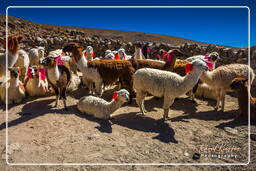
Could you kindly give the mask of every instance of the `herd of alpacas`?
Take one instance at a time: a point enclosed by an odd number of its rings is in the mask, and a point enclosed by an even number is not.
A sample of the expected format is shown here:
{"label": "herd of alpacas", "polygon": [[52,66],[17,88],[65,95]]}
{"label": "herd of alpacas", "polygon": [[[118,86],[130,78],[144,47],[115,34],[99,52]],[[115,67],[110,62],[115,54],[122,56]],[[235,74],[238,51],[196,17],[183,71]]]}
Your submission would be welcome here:
{"label": "herd of alpacas", "polygon": [[[178,49],[172,49],[168,51],[161,49],[156,56],[157,60],[150,59],[146,59],[142,52],[142,48],[140,44],[135,44],[135,51],[134,55],[127,55],[125,49],[113,50],[106,50],[104,57],[96,57],[92,46],[88,46],[85,48],[79,43],[75,42],[71,42],[64,45],[62,49],[58,49],[50,52],[46,55],[44,47],[36,47],[29,50],[29,53],[19,48],[22,40],[22,35],[13,34],[9,36],[7,41],[5,38],[1,39],[3,47],[6,49],[4,53],[0,54],[0,77],[4,78],[0,86],[0,99],[1,103],[15,104],[20,103],[28,96],[38,96],[55,94],[56,98],[54,107],[58,107],[59,100],[63,100],[64,109],[68,111],[68,105],[66,101],[68,93],[84,86],[88,88],[90,95],[82,97],[78,102],[77,107],[80,112],[93,116],[99,119],[110,119],[112,113],[122,106],[125,103],[131,103],[134,97],[140,110],[144,116],[147,111],[144,105],[144,100],[148,94],[159,98],[163,98],[163,120],[167,119],[170,107],[173,103],[175,99],[185,94],[189,96],[193,102],[195,97],[210,98],[216,100],[215,110],[219,110],[219,106],[224,112],[225,100],[225,95],[227,91],[235,91],[237,95],[240,113],[243,118],[248,119],[248,105],[250,105],[251,117],[251,121],[256,121],[256,98],[251,97],[249,90],[255,76],[253,71],[250,66],[243,64],[232,64],[222,65],[216,68],[216,62],[221,59],[218,53],[216,52],[188,57],[184,60],[179,58],[187,56]],[[113,88],[114,84],[119,90],[114,92],[111,102],[105,100],[101,97],[106,88]]]}

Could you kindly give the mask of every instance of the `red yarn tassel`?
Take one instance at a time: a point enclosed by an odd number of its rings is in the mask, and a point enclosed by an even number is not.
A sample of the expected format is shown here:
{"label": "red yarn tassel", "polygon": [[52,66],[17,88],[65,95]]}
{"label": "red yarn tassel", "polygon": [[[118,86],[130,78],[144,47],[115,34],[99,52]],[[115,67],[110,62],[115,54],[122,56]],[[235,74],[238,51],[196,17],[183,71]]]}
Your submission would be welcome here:
{"label": "red yarn tassel", "polygon": [[193,67],[194,66],[190,63],[186,64],[185,72],[186,74],[192,71]]}
{"label": "red yarn tassel", "polygon": [[117,92],[114,92],[113,97],[112,95],[112,99],[116,102],[118,96]]}

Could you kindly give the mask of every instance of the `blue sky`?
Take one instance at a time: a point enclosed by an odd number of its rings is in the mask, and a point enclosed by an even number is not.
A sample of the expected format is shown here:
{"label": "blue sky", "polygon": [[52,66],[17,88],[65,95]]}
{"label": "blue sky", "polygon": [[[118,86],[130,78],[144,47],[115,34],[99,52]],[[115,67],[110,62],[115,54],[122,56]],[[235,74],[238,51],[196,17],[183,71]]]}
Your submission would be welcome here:
{"label": "blue sky", "polygon": [[[237,47],[243,47],[248,46],[248,10],[245,8],[234,8],[236,9],[227,8],[223,9],[211,8],[204,9],[200,8],[159,9],[98,9],[9,9],[8,13],[12,16],[16,16],[22,18],[32,21],[44,24],[51,24],[75,26],[91,28],[98,28],[119,30],[132,31],[163,34],[180,37],[198,41],[223,45]],[[256,45],[256,40],[255,25],[256,17],[255,15],[256,5],[254,0],[237,0],[233,2],[230,0],[224,0],[220,2],[209,1],[205,2],[184,0],[176,1],[140,1],[119,2],[109,1],[96,1],[90,2],[77,0],[75,2],[63,0],[61,2],[55,1],[53,2],[49,0],[37,1],[26,0],[22,2],[16,1],[5,1],[2,3],[0,8],[1,14],[5,13],[5,9],[7,6],[14,5],[20,6],[21,5],[54,5],[52,6],[60,5],[64,6],[69,5],[73,6],[78,5],[130,5],[159,5],[182,6],[186,5],[191,6],[219,6],[217,5],[248,6],[251,10],[251,45]]]}

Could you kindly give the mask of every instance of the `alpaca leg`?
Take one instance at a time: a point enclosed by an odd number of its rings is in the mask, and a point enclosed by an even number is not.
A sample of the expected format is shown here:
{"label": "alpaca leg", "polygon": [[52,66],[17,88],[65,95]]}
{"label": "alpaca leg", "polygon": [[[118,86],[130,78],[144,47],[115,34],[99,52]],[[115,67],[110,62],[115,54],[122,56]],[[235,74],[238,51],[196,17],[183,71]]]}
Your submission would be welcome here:
{"label": "alpaca leg", "polygon": [[169,109],[172,104],[173,104],[174,100],[175,99],[164,98],[164,103],[163,107],[164,111],[163,119],[166,120],[168,117]]}
{"label": "alpaca leg", "polygon": [[136,97],[136,102],[138,105],[143,116],[144,115],[145,115],[143,108],[142,103],[144,99],[143,96],[143,92],[137,92]]}
{"label": "alpaca leg", "polygon": [[224,113],[225,99],[225,94],[226,94],[225,90],[222,89],[221,92],[221,109]]}
{"label": "alpaca leg", "polygon": [[60,97],[59,94],[60,96],[59,88],[55,87],[54,88],[54,89],[56,97],[56,102],[54,107],[57,107],[58,106],[58,102]]}
{"label": "alpaca leg", "polygon": [[63,102],[65,111],[66,110],[68,110],[66,102],[66,87],[62,89],[61,91],[61,95]]}
{"label": "alpaca leg", "polygon": [[102,95],[102,82],[98,83],[95,83],[95,87],[97,96],[101,97]]}
{"label": "alpaca leg", "polygon": [[220,105],[221,91],[222,90],[218,89],[216,91],[217,100],[215,108],[215,110],[219,110],[218,109]]}

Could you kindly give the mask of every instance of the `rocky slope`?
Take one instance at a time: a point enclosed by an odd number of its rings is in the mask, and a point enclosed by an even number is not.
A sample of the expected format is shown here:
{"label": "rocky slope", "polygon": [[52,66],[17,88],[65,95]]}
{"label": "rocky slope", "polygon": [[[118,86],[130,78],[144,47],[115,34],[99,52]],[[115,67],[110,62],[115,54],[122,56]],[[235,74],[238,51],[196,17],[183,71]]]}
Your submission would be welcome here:
{"label": "rocky slope", "polygon": [[[125,48],[128,54],[134,54],[134,49],[133,44],[138,41],[144,43],[149,43],[151,49],[151,57],[154,58],[159,49],[162,48],[168,50],[171,48],[179,48],[189,56],[200,54],[205,54],[210,52],[217,51],[223,59],[219,64],[238,63],[248,63],[248,48],[236,48],[226,47],[189,40],[181,38],[162,35],[154,34],[133,32],[109,30],[81,28],[76,27],[51,25],[39,24],[15,17],[9,17],[9,33],[19,33],[24,35],[23,48],[26,50],[36,46],[46,46],[47,51],[63,47],[63,44],[72,41],[76,41],[81,43],[85,46],[90,45],[94,47],[96,56],[103,56],[106,49],[117,49],[121,47]],[[0,14],[0,35],[2,38],[5,34],[5,16]],[[254,69],[256,69],[256,47],[251,47],[251,64]]]}

